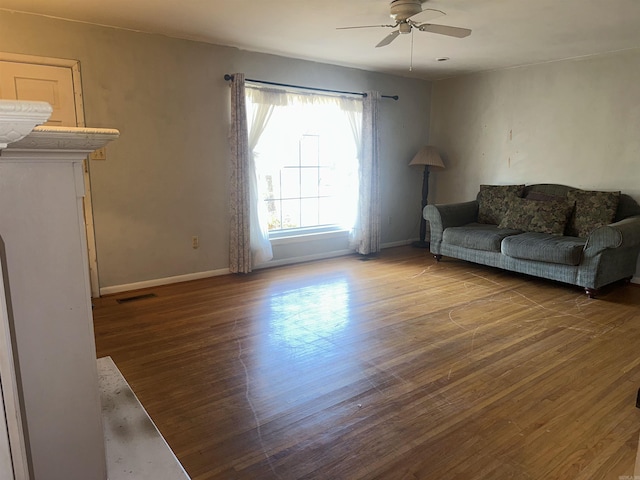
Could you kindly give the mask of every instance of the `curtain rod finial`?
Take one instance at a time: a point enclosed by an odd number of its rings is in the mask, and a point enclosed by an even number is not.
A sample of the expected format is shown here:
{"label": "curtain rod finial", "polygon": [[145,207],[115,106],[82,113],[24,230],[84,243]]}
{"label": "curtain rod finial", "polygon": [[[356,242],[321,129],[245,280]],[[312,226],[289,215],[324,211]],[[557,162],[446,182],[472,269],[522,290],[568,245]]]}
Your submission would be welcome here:
{"label": "curtain rod finial", "polygon": [[224,80],[229,81],[234,79],[233,75],[227,74],[224,75]]}

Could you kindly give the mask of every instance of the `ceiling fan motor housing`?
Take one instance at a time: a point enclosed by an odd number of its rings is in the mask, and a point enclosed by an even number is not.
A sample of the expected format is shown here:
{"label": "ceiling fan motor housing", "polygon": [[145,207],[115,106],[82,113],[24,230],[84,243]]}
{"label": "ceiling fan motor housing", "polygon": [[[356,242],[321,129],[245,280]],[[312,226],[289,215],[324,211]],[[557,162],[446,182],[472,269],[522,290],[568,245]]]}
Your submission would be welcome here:
{"label": "ceiling fan motor housing", "polygon": [[399,26],[399,32],[402,34],[407,34],[411,32],[412,26],[408,23],[400,23]]}
{"label": "ceiling fan motor housing", "polygon": [[420,0],[393,0],[390,5],[390,14],[391,18],[398,22],[402,22],[406,20],[410,17],[419,13],[422,12],[422,5]]}

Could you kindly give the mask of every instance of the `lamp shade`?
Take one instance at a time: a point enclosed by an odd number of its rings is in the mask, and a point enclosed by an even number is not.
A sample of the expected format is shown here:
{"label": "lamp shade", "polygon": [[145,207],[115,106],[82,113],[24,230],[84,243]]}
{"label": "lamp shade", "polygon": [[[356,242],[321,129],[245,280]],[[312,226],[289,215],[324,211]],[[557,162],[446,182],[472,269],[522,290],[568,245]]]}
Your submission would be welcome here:
{"label": "lamp shade", "polygon": [[434,167],[445,168],[444,164],[437,149],[432,146],[423,146],[412,159],[409,165],[426,165]]}

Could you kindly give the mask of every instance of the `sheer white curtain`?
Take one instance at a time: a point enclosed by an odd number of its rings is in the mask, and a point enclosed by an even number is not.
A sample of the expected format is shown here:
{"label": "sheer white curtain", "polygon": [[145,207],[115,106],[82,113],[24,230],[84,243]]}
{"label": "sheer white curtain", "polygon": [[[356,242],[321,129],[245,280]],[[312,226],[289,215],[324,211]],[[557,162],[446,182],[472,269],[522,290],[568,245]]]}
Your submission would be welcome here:
{"label": "sheer white curtain", "polygon": [[379,92],[367,92],[363,105],[362,134],[362,152],[359,167],[359,190],[358,213],[352,241],[358,253],[365,255],[374,254],[380,251],[380,234],[381,230],[380,219],[379,180],[379,165],[378,106],[380,98]]}
{"label": "sheer white curtain", "polygon": [[281,92],[268,89],[256,89],[249,86],[246,90],[246,96],[250,99],[252,106],[252,113],[249,125],[248,145],[249,149],[249,167],[250,173],[249,178],[250,186],[249,190],[250,202],[250,243],[253,267],[273,259],[273,255],[271,243],[269,239],[267,211],[260,192],[258,175],[256,147],[277,105],[286,105],[286,99]]}
{"label": "sheer white curtain", "polygon": [[[362,155],[363,151],[362,144],[363,104],[362,99],[342,98],[339,104],[345,114],[349,124],[357,150],[358,168],[362,160]],[[357,218],[359,210],[359,201],[358,203],[360,189],[359,180],[356,185],[351,188],[353,196],[351,200],[353,207],[353,212],[348,214],[349,222],[345,226],[349,228],[349,247],[354,248],[357,244]]]}

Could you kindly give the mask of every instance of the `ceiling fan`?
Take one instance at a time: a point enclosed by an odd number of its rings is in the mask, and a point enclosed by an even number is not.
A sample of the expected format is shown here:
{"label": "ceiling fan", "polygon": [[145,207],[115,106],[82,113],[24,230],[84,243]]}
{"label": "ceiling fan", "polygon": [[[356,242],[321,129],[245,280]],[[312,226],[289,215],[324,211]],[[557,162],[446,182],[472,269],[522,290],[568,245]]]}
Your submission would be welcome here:
{"label": "ceiling fan", "polygon": [[411,33],[414,28],[420,31],[444,35],[459,38],[463,38],[471,35],[471,30],[466,28],[417,22],[413,18],[423,12],[431,12],[439,15],[446,15],[442,11],[434,9],[423,9],[421,0],[393,0],[390,4],[390,15],[395,24],[340,27],[337,29],[374,28],[378,27],[399,28],[392,32],[376,45],[376,48],[388,45],[401,34],[406,34]]}

